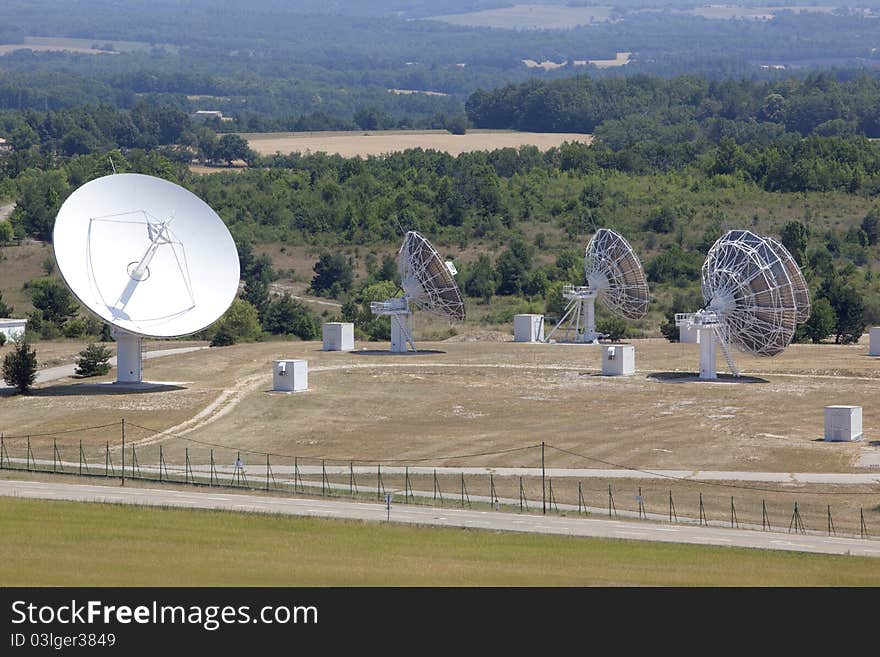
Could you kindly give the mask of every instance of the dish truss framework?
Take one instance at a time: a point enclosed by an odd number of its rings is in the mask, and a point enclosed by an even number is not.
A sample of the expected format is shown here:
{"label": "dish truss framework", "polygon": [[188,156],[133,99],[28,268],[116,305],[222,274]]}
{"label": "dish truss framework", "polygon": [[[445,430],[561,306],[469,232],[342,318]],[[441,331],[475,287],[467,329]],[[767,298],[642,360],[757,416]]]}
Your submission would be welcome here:
{"label": "dish truss framework", "polygon": [[676,324],[680,327],[686,326],[700,333],[700,379],[717,379],[716,362],[716,346],[720,348],[732,373],[738,377],[740,373],[732,357],[730,345],[744,352],[769,358],[783,352],[791,342],[798,323],[809,317],[809,291],[800,269],[785,247],[775,240],[743,230],[731,230],[718,239],[709,251],[702,268],[702,292],[706,305],[698,313],[676,313]]}
{"label": "dish truss framework", "polygon": [[568,302],[562,317],[546,338],[545,342],[551,342],[557,333],[567,336],[567,340],[560,341],[587,344],[598,344],[599,339],[607,336],[596,331],[595,312],[595,302],[597,298],[614,314],[625,319],[636,320],[646,315],[649,298],[649,291],[645,275],[639,260],[630,244],[620,235],[606,227],[597,231],[587,246],[584,261],[586,286],[564,285],[562,295]]}
{"label": "dish truss framework", "polygon": [[458,273],[452,262],[443,260],[428,240],[415,231],[408,231],[398,254],[398,265],[403,296],[370,303],[373,314],[390,316],[391,324],[391,352],[404,354],[410,347],[414,353],[417,349],[412,333],[412,310],[417,309],[439,317],[455,320],[464,320],[466,316],[464,303],[454,276]]}

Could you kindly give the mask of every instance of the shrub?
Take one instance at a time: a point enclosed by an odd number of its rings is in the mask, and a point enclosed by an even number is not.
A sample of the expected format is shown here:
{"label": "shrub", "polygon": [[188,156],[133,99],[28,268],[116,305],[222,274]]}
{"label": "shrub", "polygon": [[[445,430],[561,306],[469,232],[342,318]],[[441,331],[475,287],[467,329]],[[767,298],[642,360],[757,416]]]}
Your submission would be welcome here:
{"label": "shrub", "polygon": [[107,348],[101,345],[90,343],[86,348],[79,352],[79,357],[76,361],[77,367],[75,371],[76,375],[83,377],[100,376],[107,374],[111,368],[109,361],[112,352]]}
{"label": "shrub", "polygon": [[20,393],[27,393],[33,385],[36,379],[37,365],[36,352],[32,349],[26,338],[16,340],[14,350],[7,354],[3,360],[2,371],[4,381],[9,385],[18,389]]}

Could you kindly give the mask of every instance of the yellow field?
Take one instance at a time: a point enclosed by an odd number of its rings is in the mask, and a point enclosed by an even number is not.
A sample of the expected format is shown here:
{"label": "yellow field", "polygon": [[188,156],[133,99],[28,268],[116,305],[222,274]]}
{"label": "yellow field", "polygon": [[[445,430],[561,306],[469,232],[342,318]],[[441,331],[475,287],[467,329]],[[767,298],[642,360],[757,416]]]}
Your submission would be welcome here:
{"label": "yellow field", "polygon": [[543,151],[570,141],[589,143],[593,140],[591,135],[578,133],[539,133],[506,131],[470,130],[464,135],[454,135],[444,130],[417,131],[322,132],[292,133],[243,133],[251,148],[263,155],[312,152],[322,152],[349,157],[379,156],[412,148],[432,149],[455,155],[467,152],[533,145]]}
{"label": "yellow field", "polygon": [[462,26],[485,27],[512,29],[565,29],[583,25],[611,20],[611,7],[572,7],[560,5],[536,5],[523,4],[509,7],[459,14],[435,16],[429,19]]}

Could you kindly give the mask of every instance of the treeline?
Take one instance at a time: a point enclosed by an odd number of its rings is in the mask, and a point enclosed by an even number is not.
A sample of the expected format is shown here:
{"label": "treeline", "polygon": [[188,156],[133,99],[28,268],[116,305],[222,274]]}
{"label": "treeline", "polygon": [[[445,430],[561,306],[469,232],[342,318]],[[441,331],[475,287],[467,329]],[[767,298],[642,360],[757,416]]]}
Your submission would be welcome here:
{"label": "treeline", "polygon": [[475,93],[468,99],[466,107],[469,118],[477,127],[556,132],[597,132],[613,146],[619,147],[640,141],[681,139],[717,141],[721,136],[735,136],[741,140],[769,140],[785,131],[802,135],[880,137],[880,79],[862,74],[853,79],[839,79],[832,73],[823,72],[809,75],[804,80],[790,79],[773,82],[711,80],[703,77],[683,76],[669,80],[645,76],[598,80],[586,75],[550,82],[534,81]]}
{"label": "treeline", "polygon": [[[658,303],[653,312],[681,311],[698,306],[700,266],[708,248],[727,228],[743,227],[778,235],[786,222],[800,222],[803,247],[787,242],[807,271],[814,294],[835,301],[855,294],[861,303],[836,309],[832,335],[842,340],[857,333],[845,316],[880,322],[880,281],[872,272],[880,258],[872,190],[877,190],[877,165],[865,160],[866,174],[851,193],[849,179],[838,191],[769,191],[751,179],[734,146],[725,142],[681,170],[630,171],[625,154],[600,145],[567,144],[543,153],[532,147],[465,154],[457,157],[431,151],[413,150],[381,158],[351,159],[318,154],[258,158],[253,168],[238,173],[197,176],[155,151],[136,150],[56,158],[2,182],[0,194],[18,201],[11,221],[17,235],[48,239],[59,206],[76,187],[93,178],[111,173],[110,157],[117,171],[138,171],[171,179],[190,188],[222,216],[243,252],[261,242],[308,246],[321,255],[314,272],[297,272],[298,280],[308,274],[313,293],[347,302],[346,317],[356,319],[366,335],[382,336],[385,329],[368,313],[368,303],[386,293],[395,266],[380,254],[398,244],[402,230],[417,229],[430,237],[450,256],[475,249],[483,255],[459,261],[462,289],[477,302],[485,322],[505,322],[517,309],[561,314],[561,284],[581,280],[582,246],[598,226],[610,226],[626,235],[639,251]],[[246,300],[254,310],[241,310],[240,325],[271,333],[286,324],[272,317],[293,317],[290,300],[270,311],[265,294],[274,278],[265,257],[255,265],[242,262]],[[803,159],[821,167],[843,160],[848,149],[876,160],[880,146],[861,140],[813,137]],[[363,248],[359,269],[368,275],[359,279],[352,274],[353,263],[339,253],[340,247],[357,244]],[[775,143],[757,154],[782,158],[787,151]],[[810,209],[816,204],[833,206],[831,214]],[[512,300],[495,311],[494,298]],[[241,329],[233,335],[252,336],[254,331]],[[735,162],[732,173],[718,162]],[[791,161],[779,170],[798,168]]]}

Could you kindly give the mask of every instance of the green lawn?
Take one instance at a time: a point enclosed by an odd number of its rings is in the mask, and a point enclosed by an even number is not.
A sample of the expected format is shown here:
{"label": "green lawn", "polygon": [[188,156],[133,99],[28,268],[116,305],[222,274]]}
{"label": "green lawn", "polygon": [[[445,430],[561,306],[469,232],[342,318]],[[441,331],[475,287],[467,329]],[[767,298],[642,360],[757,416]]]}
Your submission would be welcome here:
{"label": "green lawn", "polygon": [[621,585],[750,586],[880,586],[880,561],[875,559],[666,544],[398,526],[257,515],[17,499],[0,497],[0,584],[4,586],[263,586],[381,586],[534,585],[557,586]]}

